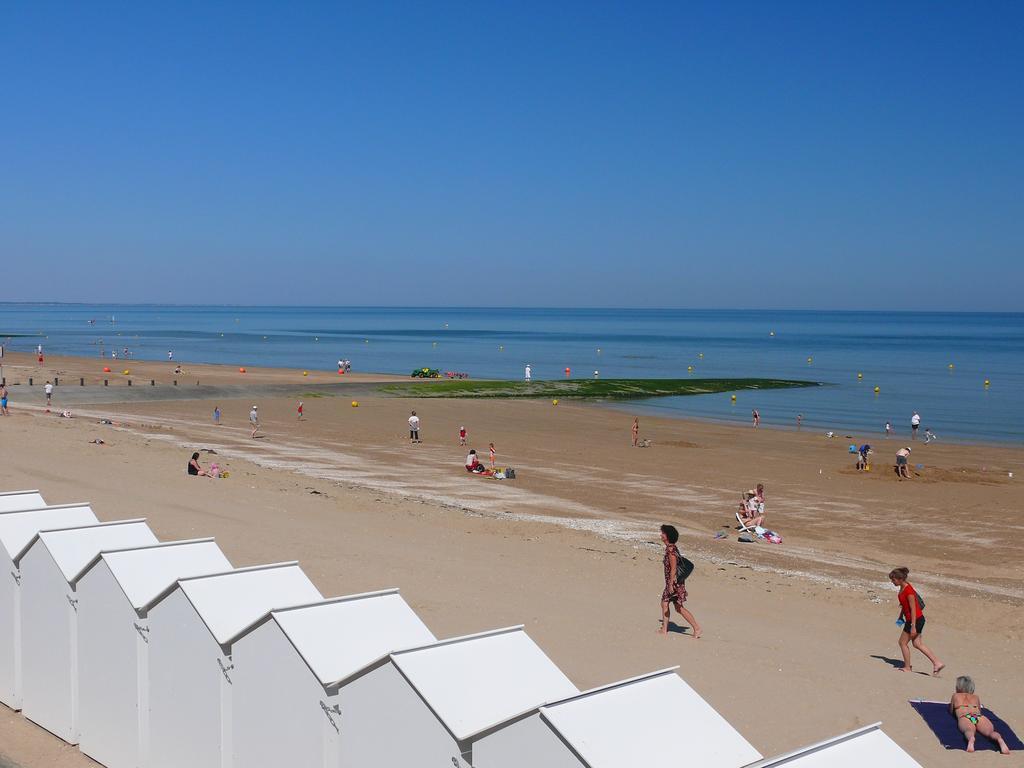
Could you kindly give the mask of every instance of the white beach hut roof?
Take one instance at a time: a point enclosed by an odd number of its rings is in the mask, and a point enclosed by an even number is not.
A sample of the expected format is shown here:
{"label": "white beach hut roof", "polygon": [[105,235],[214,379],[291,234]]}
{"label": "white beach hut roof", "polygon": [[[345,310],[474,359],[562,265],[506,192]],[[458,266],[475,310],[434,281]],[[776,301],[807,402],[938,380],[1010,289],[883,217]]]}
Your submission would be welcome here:
{"label": "white beach hut roof", "polygon": [[567,699],[540,708],[541,715],[577,754],[588,768],[618,768],[629,765],[657,765],[665,760],[664,739],[666,734],[675,733],[681,746],[673,750],[675,763],[706,768],[738,768],[762,757],[716,710],[677,675],[675,667],[588,691]]}
{"label": "white beach hut roof", "polygon": [[102,559],[107,565],[129,601],[137,611],[141,611],[152,600],[181,578],[190,577],[222,572],[231,568],[231,564],[211,537],[162,543],[99,553],[82,572],[80,577]]}
{"label": "white beach hut roof", "polygon": [[578,689],[527,635],[522,625],[444,641],[421,648],[393,653],[391,657],[397,668],[457,740],[462,741],[506,720],[537,708],[540,704],[578,694]]}
{"label": "white beach hut roof", "polygon": [[295,561],[236,569],[222,573],[179,580],[178,584],[218,643],[224,646],[273,609],[319,601],[324,598]]}
{"label": "white beach hut roof", "polygon": [[909,755],[880,729],[881,723],[876,723],[776,757],[763,760],[752,764],[748,768],[860,768],[867,766],[877,766],[881,768],[923,768],[920,764]]}
{"label": "white beach hut roof", "polygon": [[45,502],[38,490],[25,490],[19,491],[0,492],[0,513],[15,511],[20,511],[44,506]]}
{"label": "white beach hut roof", "polygon": [[52,530],[40,531],[32,540],[38,539],[44,543],[67,581],[72,584],[100,551],[158,543],[157,539],[143,519],[134,519]]}
{"label": "white beach hut roof", "polygon": [[43,506],[22,511],[10,511],[0,515],[0,543],[12,561],[16,561],[41,530],[96,524],[98,520],[88,504],[78,503],[65,505]]}
{"label": "white beach hut roof", "polygon": [[433,643],[437,639],[399,594],[396,589],[335,598],[313,604],[273,612],[272,616],[321,684],[328,686],[344,681],[397,649]]}

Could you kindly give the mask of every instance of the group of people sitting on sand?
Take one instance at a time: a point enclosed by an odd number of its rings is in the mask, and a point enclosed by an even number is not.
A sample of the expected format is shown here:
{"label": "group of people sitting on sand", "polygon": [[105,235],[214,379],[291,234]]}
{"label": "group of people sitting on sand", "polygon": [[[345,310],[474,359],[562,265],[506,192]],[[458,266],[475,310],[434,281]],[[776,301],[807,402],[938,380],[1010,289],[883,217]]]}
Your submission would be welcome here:
{"label": "group of people sitting on sand", "polygon": [[758,483],[755,490],[749,490],[744,493],[736,515],[737,520],[743,528],[750,528],[764,525],[765,513],[765,497],[764,484]]}

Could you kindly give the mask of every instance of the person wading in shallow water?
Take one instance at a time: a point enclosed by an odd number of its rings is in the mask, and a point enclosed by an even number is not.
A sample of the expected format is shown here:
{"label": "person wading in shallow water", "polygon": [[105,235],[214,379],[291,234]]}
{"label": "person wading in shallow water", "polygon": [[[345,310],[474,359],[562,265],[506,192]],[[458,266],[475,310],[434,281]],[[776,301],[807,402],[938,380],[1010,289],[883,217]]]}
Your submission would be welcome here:
{"label": "person wading in shallow water", "polygon": [[684,618],[692,627],[694,639],[699,639],[702,634],[701,628],[695,617],[683,606],[688,596],[685,584],[685,580],[678,577],[682,574],[678,569],[682,568],[682,558],[676,545],[679,537],[677,529],[670,525],[661,525],[661,541],[665,545],[664,564],[665,587],[661,598],[662,618],[662,625],[658,632],[663,635],[668,633],[668,629],[670,614],[670,607],[674,605],[678,614]]}

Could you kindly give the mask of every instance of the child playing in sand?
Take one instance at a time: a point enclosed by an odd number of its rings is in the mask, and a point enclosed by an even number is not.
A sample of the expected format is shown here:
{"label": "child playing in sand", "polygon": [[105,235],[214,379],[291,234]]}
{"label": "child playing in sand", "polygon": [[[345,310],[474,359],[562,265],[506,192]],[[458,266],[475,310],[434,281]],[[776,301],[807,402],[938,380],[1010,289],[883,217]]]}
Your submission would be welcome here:
{"label": "child playing in sand", "polygon": [[1007,755],[1010,751],[1002,736],[997,732],[989,718],[981,713],[980,697],[975,694],[975,684],[970,676],[959,676],[956,681],[955,691],[949,703],[949,711],[957,720],[958,726],[967,741],[966,751],[970,753],[975,751],[975,734],[979,733],[997,744],[1002,754]]}

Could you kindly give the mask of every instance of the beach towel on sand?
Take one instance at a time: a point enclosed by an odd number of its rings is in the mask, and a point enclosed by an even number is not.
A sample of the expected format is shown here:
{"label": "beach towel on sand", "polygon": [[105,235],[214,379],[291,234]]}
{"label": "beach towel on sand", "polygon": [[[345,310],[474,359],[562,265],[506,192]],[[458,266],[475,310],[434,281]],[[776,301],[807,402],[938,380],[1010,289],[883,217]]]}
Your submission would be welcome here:
{"label": "beach towel on sand", "polygon": [[[956,719],[949,713],[948,702],[941,702],[910,700],[910,704],[924,720],[945,748],[962,750],[966,750],[966,741],[959,730]],[[981,713],[990,719],[995,729],[1003,738],[1011,750],[1024,750],[1024,744],[1008,724],[984,706]],[[998,746],[991,740],[979,734],[975,740],[975,749],[979,751],[990,750],[998,751]]]}

